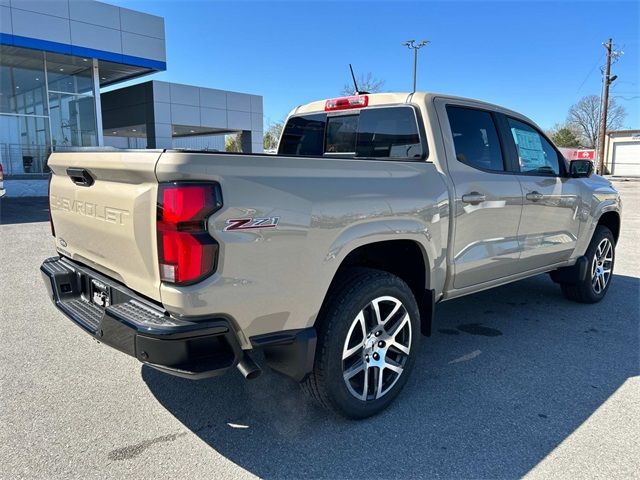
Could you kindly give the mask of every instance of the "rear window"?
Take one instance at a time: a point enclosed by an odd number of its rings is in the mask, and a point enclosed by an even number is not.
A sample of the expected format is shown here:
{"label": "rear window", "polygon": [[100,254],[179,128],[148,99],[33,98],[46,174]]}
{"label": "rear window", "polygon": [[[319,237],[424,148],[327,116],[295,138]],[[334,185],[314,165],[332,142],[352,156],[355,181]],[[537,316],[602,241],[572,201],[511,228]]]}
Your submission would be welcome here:
{"label": "rear window", "polygon": [[423,147],[420,139],[415,111],[411,106],[362,109],[359,113],[347,113],[340,115],[317,114],[290,118],[284,130],[279,150],[280,155],[334,155],[370,158],[416,159],[423,157]]}
{"label": "rear window", "polygon": [[360,114],[356,151],[356,156],[367,157],[414,158],[420,158],[422,154],[422,146],[420,141],[415,113],[411,107],[399,107],[395,108],[384,108],[365,110]]}
{"label": "rear window", "polygon": [[357,115],[342,115],[327,118],[327,125],[325,153],[355,154],[357,132],[359,120]]}

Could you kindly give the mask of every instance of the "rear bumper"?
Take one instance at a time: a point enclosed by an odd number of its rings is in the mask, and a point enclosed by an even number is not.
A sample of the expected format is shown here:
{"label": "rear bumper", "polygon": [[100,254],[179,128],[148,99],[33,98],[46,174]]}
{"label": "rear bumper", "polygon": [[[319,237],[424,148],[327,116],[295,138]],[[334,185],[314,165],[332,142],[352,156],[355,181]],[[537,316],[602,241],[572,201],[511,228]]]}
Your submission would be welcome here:
{"label": "rear bumper", "polygon": [[[77,325],[98,340],[153,367],[171,374],[196,379],[210,377],[222,374],[239,362],[243,354],[234,331],[229,321],[223,318],[206,319],[197,321],[173,318],[165,310],[124,286],[88,268],[62,257],[53,257],[44,261],[41,270],[49,295],[56,307]],[[105,294],[108,299],[107,307],[99,305],[94,301],[95,295]]]}

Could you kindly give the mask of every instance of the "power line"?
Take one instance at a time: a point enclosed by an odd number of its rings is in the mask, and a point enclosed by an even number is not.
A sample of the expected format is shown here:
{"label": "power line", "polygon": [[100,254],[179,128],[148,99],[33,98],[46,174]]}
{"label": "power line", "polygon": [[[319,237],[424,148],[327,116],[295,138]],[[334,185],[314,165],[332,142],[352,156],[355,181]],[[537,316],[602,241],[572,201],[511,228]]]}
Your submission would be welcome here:
{"label": "power line", "polygon": [[604,56],[606,54],[603,52],[598,58],[580,85],[575,94],[579,93],[582,88],[595,69],[596,69],[598,65]]}

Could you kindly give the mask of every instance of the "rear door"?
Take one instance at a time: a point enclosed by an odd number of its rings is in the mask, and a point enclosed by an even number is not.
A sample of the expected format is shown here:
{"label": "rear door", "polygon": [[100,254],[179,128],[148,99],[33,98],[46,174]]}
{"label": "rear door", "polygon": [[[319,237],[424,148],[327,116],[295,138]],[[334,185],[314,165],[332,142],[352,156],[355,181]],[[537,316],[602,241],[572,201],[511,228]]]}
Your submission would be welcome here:
{"label": "rear door", "polygon": [[453,212],[455,220],[452,240],[454,271],[454,288],[459,289],[502,278],[518,272],[519,247],[517,235],[522,208],[522,191],[517,178],[510,171],[497,125],[497,118],[494,112],[477,107],[472,103],[436,99],[436,108],[442,129],[446,152],[448,170],[454,186]]}
{"label": "rear door", "polygon": [[504,126],[509,130],[507,135],[510,153],[516,160],[516,166],[519,171],[518,178],[522,186],[524,197],[523,210],[518,235],[522,250],[520,261],[520,270],[527,271],[567,260],[575,249],[580,227],[578,182],[566,176],[566,165],[563,157],[547,138],[534,126],[520,119],[505,117]]}
{"label": "rear door", "polygon": [[95,269],[146,296],[156,300],[160,299],[159,290],[160,282],[157,257],[156,225],[157,180],[154,172],[161,151],[111,151],[106,152],[73,152],[52,154],[47,164],[52,170],[50,192],[50,208],[56,239],[56,247],[61,254]]}

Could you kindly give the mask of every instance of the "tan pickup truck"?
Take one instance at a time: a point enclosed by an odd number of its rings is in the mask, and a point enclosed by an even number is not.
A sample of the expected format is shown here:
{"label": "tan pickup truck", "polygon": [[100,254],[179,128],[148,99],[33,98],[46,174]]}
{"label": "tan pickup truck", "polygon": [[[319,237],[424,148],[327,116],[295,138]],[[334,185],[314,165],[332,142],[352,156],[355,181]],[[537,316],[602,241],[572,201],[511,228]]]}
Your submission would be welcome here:
{"label": "tan pickup truck", "polygon": [[49,160],[52,228],[59,256],[45,260],[41,269],[53,303],[69,318],[100,341],[167,373],[193,378],[212,377],[236,366],[249,379],[261,372],[250,352],[262,349],[266,364],[298,381],[317,401],[345,416],[360,418],[380,412],[396,397],[410,374],[420,336],[430,334],[436,303],[549,271],[570,300],[591,303],[602,299],[610,287],[620,223],[621,198],[608,181],[593,174],[590,161],[567,162],[534,122],[516,112],[474,100],[427,93],[387,93],[346,97],[311,103],[294,109],[286,121],[277,155],[192,152],[173,150],[121,150],[54,153]]}

